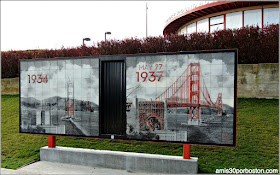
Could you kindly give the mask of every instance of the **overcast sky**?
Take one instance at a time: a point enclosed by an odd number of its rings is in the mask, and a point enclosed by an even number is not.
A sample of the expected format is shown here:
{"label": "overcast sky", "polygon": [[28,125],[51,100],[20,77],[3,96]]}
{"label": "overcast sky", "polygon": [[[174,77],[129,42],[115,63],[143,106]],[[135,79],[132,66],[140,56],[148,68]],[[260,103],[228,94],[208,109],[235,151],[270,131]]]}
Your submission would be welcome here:
{"label": "overcast sky", "polygon": [[105,31],[110,31],[112,35],[107,35],[107,39],[120,39],[135,37],[141,39],[146,36],[146,2],[148,5],[148,36],[157,36],[162,35],[163,29],[168,18],[179,11],[186,8],[191,8],[195,5],[200,5],[206,1],[102,1],[82,1],[84,2],[75,1],[1,1],[1,51],[16,50],[39,49],[58,49],[63,46],[67,48],[81,46],[83,38],[87,37],[91,38],[91,41],[85,41],[86,46],[91,46],[103,40]]}

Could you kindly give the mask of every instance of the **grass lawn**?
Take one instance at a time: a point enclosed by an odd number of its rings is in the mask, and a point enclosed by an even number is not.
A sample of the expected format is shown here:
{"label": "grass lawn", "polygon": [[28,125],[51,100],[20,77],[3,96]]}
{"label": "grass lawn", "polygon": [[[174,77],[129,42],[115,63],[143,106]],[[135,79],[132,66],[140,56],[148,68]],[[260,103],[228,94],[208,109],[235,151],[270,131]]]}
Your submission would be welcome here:
{"label": "grass lawn", "polygon": [[[220,168],[248,168],[278,169],[279,159],[279,115],[278,111],[279,105],[278,100],[250,99],[238,99],[237,134],[237,148],[227,147],[199,146],[195,145],[191,146],[191,156],[198,157],[199,169],[199,173],[215,173],[215,169]],[[2,106],[1,126],[2,140],[2,151],[1,155],[2,161],[2,168],[8,168],[15,169],[33,161],[39,160],[39,151],[40,147],[47,146],[47,136],[19,134],[19,99],[18,95],[2,95]],[[90,139],[63,137],[57,137],[57,145],[60,146],[98,149],[103,150],[110,150],[134,152],[158,154],[182,156],[182,144],[173,144],[151,143],[108,140]]]}

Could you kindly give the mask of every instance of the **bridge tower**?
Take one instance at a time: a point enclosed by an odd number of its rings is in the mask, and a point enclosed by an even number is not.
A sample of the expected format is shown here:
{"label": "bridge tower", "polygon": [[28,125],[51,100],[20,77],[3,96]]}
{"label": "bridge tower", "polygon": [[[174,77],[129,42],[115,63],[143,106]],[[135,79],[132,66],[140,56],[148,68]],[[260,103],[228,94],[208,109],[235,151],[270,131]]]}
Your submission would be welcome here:
{"label": "bridge tower", "polygon": [[223,107],[222,100],[222,93],[219,93],[218,96],[216,103],[218,111],[218,116],[222,116],[222,111]]}
{"label": "bridge tower", "polygon": [[89,94],[87,94],[87,98],[86,109],[88,112],[91,112],[91,107],[90,98]]}
{"label": "bridge tower", "polygon": [[68,78],[67,85],[67,99],[66,104],[67,102],[67,116],[69,117],[73,117],[74,115],[74,110],[75,112],[74,105],[74,86],[73,82],[69,79]]}
{"label": "bridge tower", "polygon": [[189,118],[191,121],[194,120],[196,120],[195,121],[200,119],[200,100],[199,102],[200,96],[200,64],[198,63],[191,63],[190,66],[190,103],[191,104],[189,112]]}

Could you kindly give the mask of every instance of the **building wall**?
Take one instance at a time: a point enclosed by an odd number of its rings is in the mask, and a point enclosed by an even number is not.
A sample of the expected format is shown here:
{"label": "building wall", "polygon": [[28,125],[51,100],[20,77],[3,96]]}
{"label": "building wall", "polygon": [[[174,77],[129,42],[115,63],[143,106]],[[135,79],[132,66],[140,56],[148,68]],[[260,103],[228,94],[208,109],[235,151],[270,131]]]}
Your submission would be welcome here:
{"label": "building wall", "polygon": [[[238,65],[238,97],[259,98],[274,98],[279,99],[279,63],[267,63],[265,64],[242,64]],[[1,94],[19,94],[19,78],[13,78],[9,79],[1,79]]]}
{"label": "building wall", "polygon": [[279,64],[277,63],[270,63],[266,64],[246,64],[238,65],[238,97],[259,98],[279,98]]}
{"label": "building wall", "polygon": [[247,26],[257,26],[262,27],[267,25],[279,23],[279,5],[267,5],[265,6],[259,6],[243,8],[235,9],[216,13],[199,18],[187,23],[177,30],[177,34],[189,34],[197,32],[213,32],[217,30],[230,29],[235,29]]}
{"label": "building wall", "polygon": [[2,96],[4,94],[8,94],[12,95],[15,94],[19,94],[19,78],[9,78],[5,79],[1,79],[1,92]]}

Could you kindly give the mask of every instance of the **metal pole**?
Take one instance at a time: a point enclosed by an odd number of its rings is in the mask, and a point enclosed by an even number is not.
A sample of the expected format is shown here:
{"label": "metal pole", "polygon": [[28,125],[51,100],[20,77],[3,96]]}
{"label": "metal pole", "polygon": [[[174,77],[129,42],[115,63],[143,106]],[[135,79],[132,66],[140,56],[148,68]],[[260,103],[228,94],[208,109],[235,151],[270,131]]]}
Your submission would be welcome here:
{"label": "metal pole", "polygon": [[183,144],[183,159],[190,159],[190,155],[191,155],[190,151],[191,149],[191,145],[189,144]]}
{"label": "metal pole", "polygon": [[147,19],[147,12],[148,8],[147,3],[146,1],[146,39],[148,35],[148,27],[147,24],[148,26]]}
{"label": "metal pole", "polygon": [[106,41],[106,32],[105,34],[105,43]]}
{"label": "metal pole", "polygon": [[53,148],[56,147],[56,136],[48,136],[48,146],[49,148]]}

